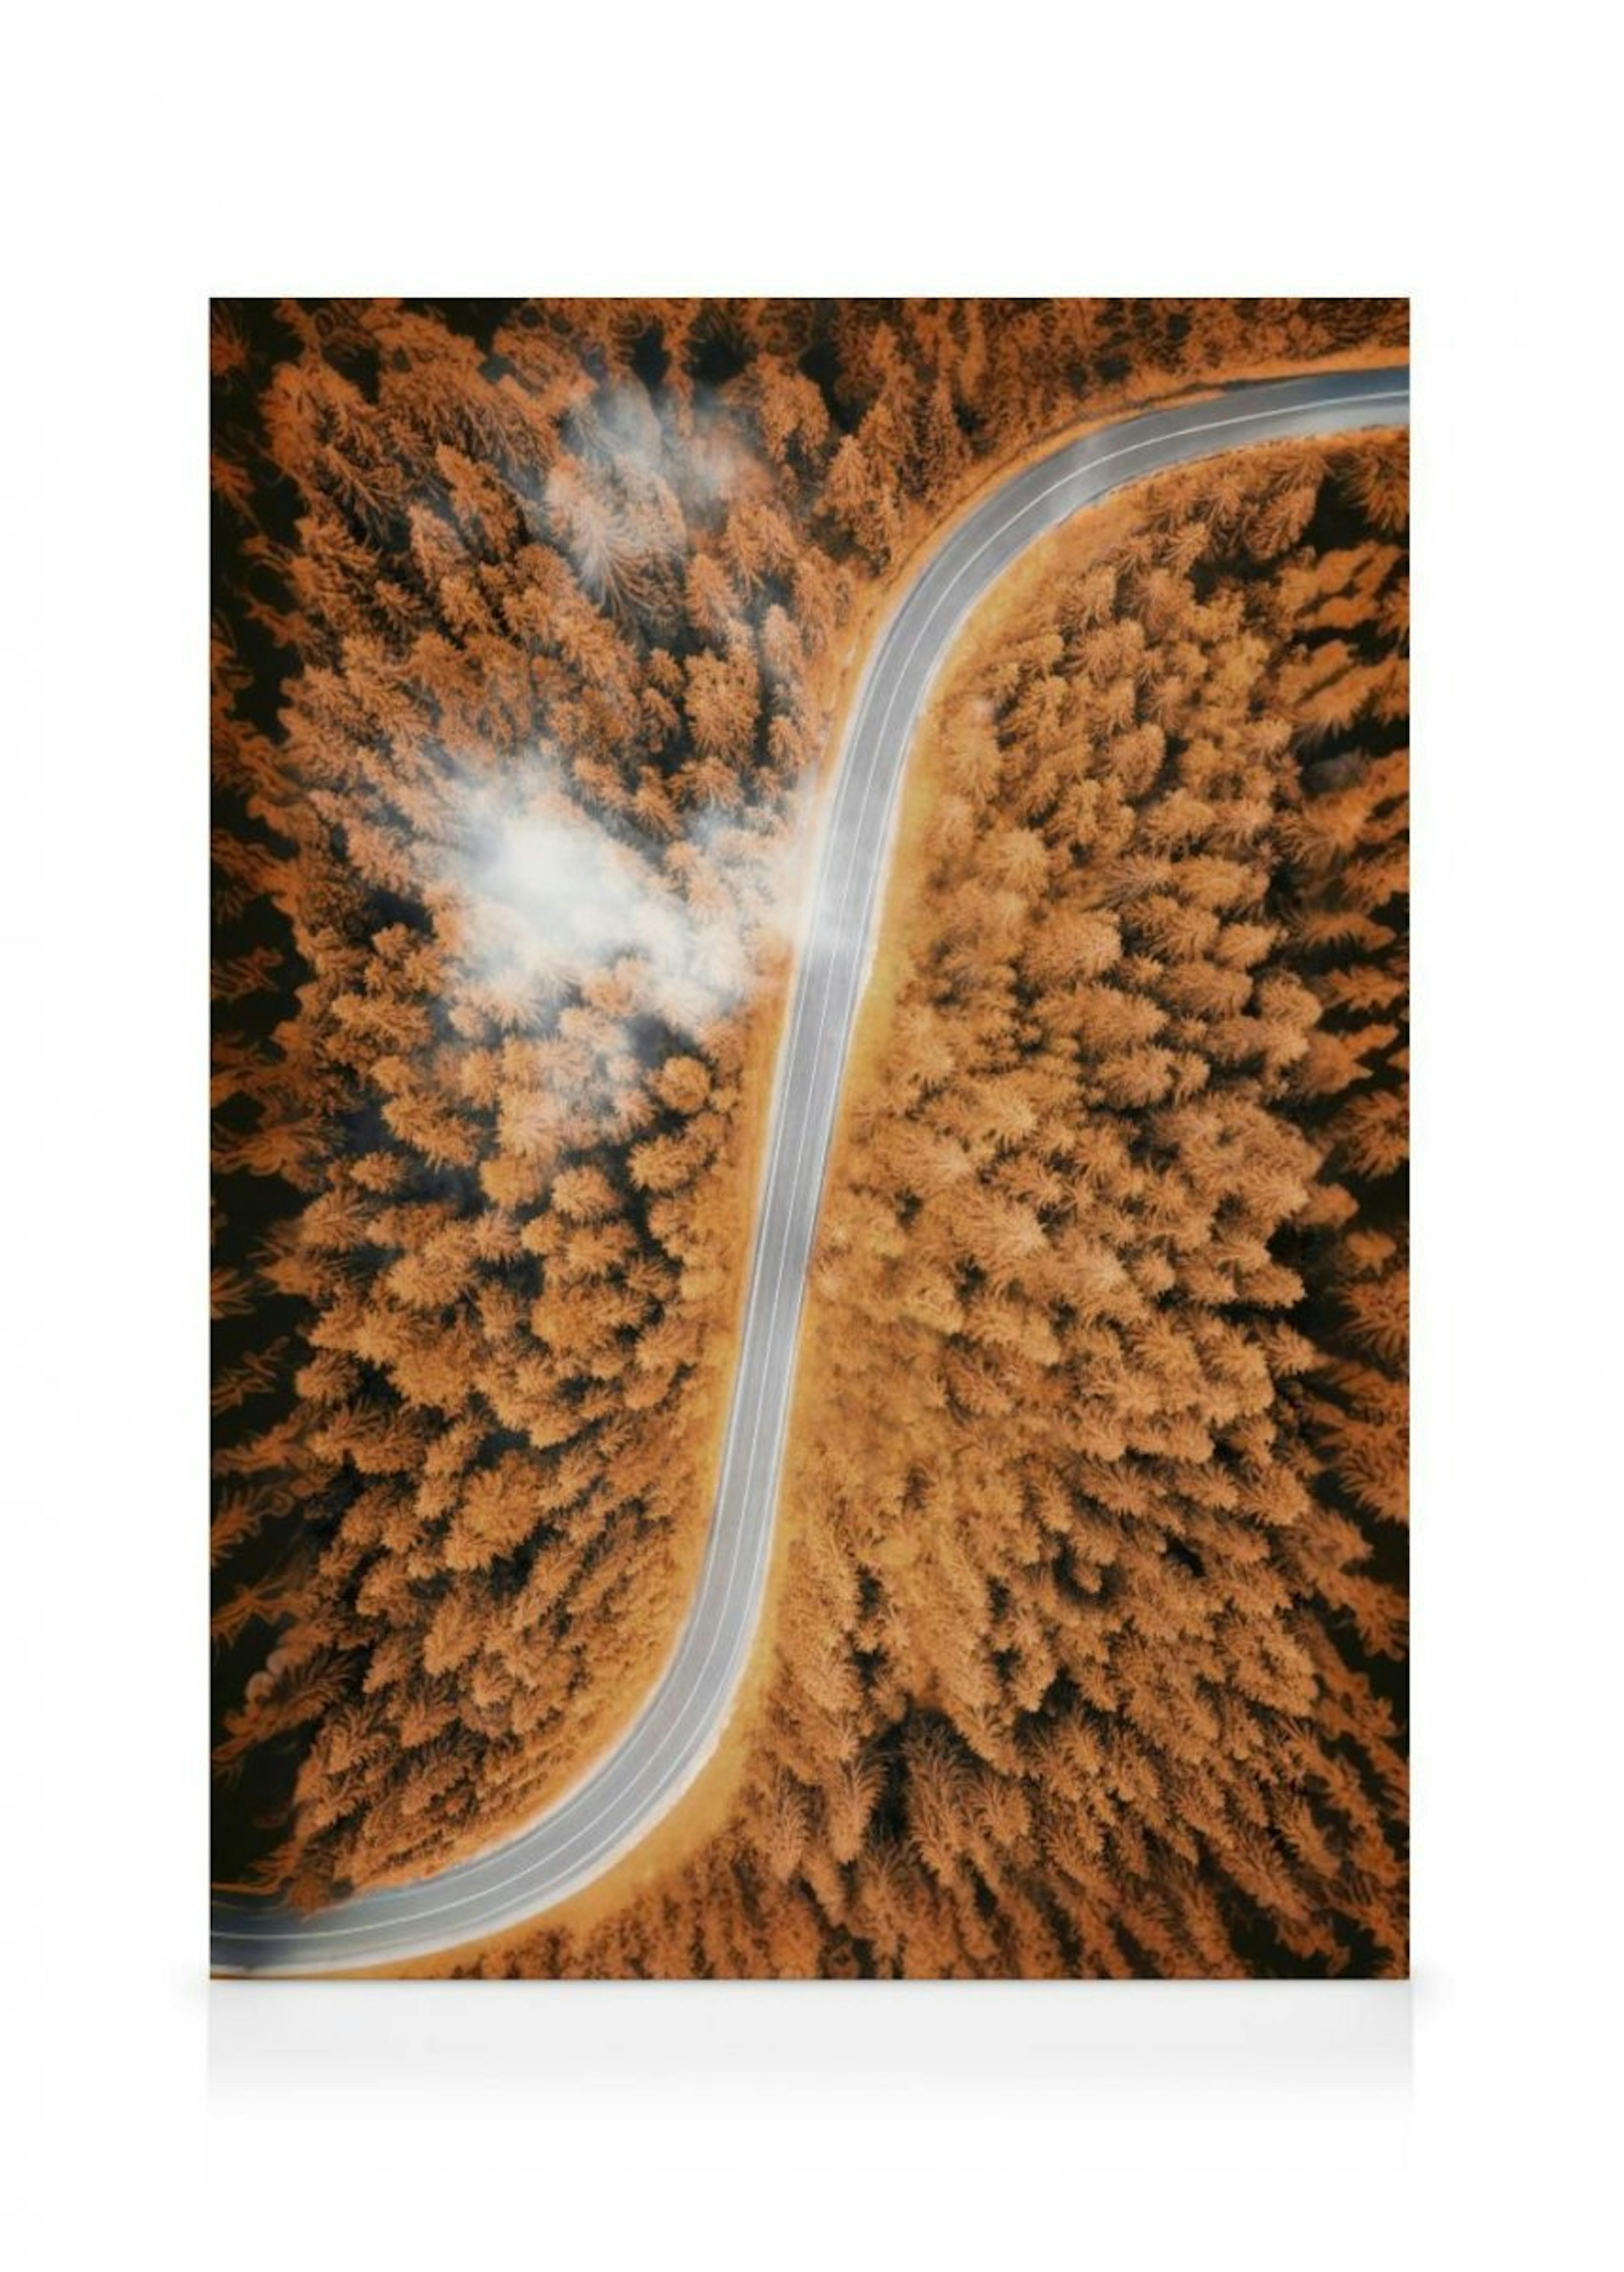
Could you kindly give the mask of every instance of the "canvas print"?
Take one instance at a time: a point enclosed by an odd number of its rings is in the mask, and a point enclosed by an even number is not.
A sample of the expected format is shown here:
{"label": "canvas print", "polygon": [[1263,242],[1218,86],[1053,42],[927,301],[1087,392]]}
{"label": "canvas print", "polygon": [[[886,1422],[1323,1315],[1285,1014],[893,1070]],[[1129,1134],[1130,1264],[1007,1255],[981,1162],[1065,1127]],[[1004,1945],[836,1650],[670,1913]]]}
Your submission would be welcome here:
{"label": "canvas print", "polygon": [[212,1967],[219,1975],[546,1978],[1210,1978],[1403,1975],[1406,1960],[1407,306],[1401,300],[223,300],[212,307]]}

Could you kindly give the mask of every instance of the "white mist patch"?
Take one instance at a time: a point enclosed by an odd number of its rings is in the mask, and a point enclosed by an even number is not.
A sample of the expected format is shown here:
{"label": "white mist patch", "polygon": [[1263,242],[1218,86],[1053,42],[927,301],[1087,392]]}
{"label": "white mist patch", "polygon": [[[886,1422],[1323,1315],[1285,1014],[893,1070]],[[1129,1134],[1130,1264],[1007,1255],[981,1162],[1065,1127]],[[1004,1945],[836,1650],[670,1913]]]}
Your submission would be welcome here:
{"label": "white mist patch", "polygon": [[692,927],[657,873],[637,852],[578,814],[525,812],[497,825],[488,847],[472,860],[463,880],[488,930],[505,935],[509,956],[572,968],[588,968],[632,951],[663,967],[685,971],[693,960]]}
{"label": "white mist patch", "polygon": [[769,488],[762,460],[736,407],[703,384],[693,385],[682,400],[661,391],[652,396],[640,383],[606,385],[576,407],[565,426],[566,453],[557,462],[585,480],[612,488],[652,542],[684,549],[687,512],[713,512],[738,497]]}
{"label": "white mist patch", "polygon": [[800,807],[697,810],[679,836],[656,839],[610,825],[574,802],[549,759],[498,784],[462,776],[451,783],[450,841],[440,849],[434,877],[445,934],[468,981],[513,1008],[508,1022],[523,1025],[570,997],[603,992],[593,982],[611,973],[627,1011],[652,1014],[696,1038],[744,1001],[795,925]]}

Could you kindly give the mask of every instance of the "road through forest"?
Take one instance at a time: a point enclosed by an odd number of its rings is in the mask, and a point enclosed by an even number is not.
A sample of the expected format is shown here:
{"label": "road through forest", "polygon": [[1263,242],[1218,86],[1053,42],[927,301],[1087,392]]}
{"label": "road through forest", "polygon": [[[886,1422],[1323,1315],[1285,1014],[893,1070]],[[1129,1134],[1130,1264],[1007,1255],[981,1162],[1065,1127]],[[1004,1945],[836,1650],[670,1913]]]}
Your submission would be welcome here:
{"label": "road through forest", "polygon": [[1233,446],[1408,423],[1408,371],[1400,366],[1235,385],[1203,400],[1120,418],[1024,465],[988,491],[926,557],[884,626],[853,701],[830,789],[778,1060],[729,1421],[701,1577],[678,1646],[639,1715],[609,1753],[527,1827],[480,1856],[408,1886],[367,1893],[317,1913],[214,1899],[211,1950],[216,1972],[309,1974],[400,1962],[480,1939],[539,1915],[603,1873],[670,1810],[715,1750],[748,1662],[764,1593],[805,1290],[841,1085],[882,896],[891,817],[925,696],[965,617],[1017,557],[1058,523],[1129,482]]}

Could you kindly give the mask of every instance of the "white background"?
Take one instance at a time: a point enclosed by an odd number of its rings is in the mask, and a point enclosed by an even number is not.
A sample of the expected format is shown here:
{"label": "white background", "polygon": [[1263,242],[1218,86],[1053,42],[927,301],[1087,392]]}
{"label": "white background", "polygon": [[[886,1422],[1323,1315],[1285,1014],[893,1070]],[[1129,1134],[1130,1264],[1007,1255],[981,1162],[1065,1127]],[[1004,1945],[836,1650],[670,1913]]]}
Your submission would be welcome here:
{"label": "white background", "polygon": [[[1,295],[6,2204],[18,2262],[471,2267],[705,2260],[842,2266],[1095,2260],[1154,2268],[1603,2261],[1605,2092],[1617,2064],[1620,374],[1616,240],[1602,235],[1617,78],[1586,45],[1590,11],[300,5],[33,11],[9,33]],[[210,291],[1412,292],[1415,296],[1418,612],[1416,1984],[1412,1989],[208,1989],[204,1980],[205,300]]]}

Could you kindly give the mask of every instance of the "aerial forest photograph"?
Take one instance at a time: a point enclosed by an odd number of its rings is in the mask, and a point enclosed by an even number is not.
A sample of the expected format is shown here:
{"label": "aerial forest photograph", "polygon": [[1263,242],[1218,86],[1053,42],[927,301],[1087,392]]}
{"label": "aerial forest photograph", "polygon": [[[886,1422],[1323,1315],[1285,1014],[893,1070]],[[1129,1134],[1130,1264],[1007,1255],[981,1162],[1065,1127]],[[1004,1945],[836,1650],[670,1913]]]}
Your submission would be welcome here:
{"label": "aerial forest photograph", "polygon": [[592,1980],[1385,1980],[1408,1977],[1408,303],[1397,299],[217,299],[211,304],[211,1970],[220,1977]]}

